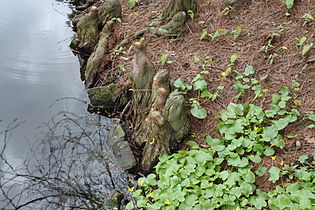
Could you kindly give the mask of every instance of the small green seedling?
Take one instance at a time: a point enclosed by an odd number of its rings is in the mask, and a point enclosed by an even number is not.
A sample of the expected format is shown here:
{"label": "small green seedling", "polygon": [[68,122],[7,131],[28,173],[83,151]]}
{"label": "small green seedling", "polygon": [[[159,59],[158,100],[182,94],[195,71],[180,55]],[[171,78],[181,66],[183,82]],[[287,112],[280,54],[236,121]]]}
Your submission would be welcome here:
{"label": "small green seedling", "polygon": [[237,60],[240,56],[239,54],[233,54],[230,58],[230,62],[227,67],[227,69],[223,72],[221,74],[222,77],[226,77],[231,73],[233,69],[232,68],[235,64]]}
{"label": "small green seedling", "polygon": [[195,14],[193,10],[189,10],[188,9],[187,14],[190,18],[191,19],[193,20],[195,16]]}
{"label": "small green seedling", "polygon": [[204,61],[202,61],[202,59],[200,57],[196,56],[194,56],[194,63],[198,64],[202,64],[199,66],[205,71],[207,66],[210,64],[214,63],[215,61],[214,62],[212,58],[211,58]]}
{"label": "small green seedling", "polygon": [[307,41],[307,37],[304,36],[300,38],[296,38],[297,41],[295,45],[298,47],[300,47]]}
{"label": "small green seedling", "polygon": [[192,86],[186,83],[185,79],[179,78],[172,84],[175,86],[175,87],[182,91],[184,91],[185,95],[187,92],[188,91],[192,90]]}
{"label": "small green seedling", "polygon": [[311,43],[309,44],[307,44],[303,46],[301,53],[302,56],[306,55],[310,50],[313,46],[315,44]]}
{"label": "small green seedling", "polygon": [[[315,114],[309,114],[306,118],[311,121],[314,122],[315,122]],[[311,129],[311,128],[315,128],[315,124],[313,122],[311,125],[310,123],[307,127]]]}
{"label": "small green seedling", "polygon": [[136,6],[137,0],[129,0],[128,3],[130,9],[132,9]]}
{"label": "small green seedling", "polygon": [[285,29],[285,25],[289,24],[290,23],[292,22],[284,22],[282,23],[278,26],[278,28],[279,32],[283,32]]}
{"label": "small green seedling", "polygon": [[294,0],[285,0],[286,6],[289,10],[290,9],[293,8],[294,4]]}
{"label": "small green seedling", "polygon": [[227,34],[227,31],[224,29],[218,29],[218,30],[212,33],[208,34],[208,35],[211,39],[211,41],[213,41],[217,38],[223,36]]}
{"label": "small green seedling", "polygon": [[237,26],[233,31],[232,29],[233,39],[235,40],[241,35],[243,30],[242,29],[243,25],[239,25],[241,26]]}
{"label": "small green seedling", "polygon": [[265,45],[263,45],[260,49],[261,52],[263,52],[267,53],[270,49],[270,48],[274,48],[273,43],[275,39],[275,37],[279,37],[281,35],[277,33],[270,33],[267,37],[267,41]]}
{"label": "small green seedling", "polygon": [[121,18],[117,17],[115,17],[111,19],[112,21],[121,23],[122,22]]}
{"label": "small green seedling", "polygon": [[304,13],[304,15],[300,18],[304,19],[304,21],[302,25],[303,26],[307,25],[308,24],[315,19],[314,18],[310,13]]}
{"label": "small green seedling", "polygon": [[118,64],[118,69],[124,72],[128,71],[126,70],[125,65],[121,64],[119,66]]}
{"label": "small green seedling", "polygon": [[188,94],[188,91],[193,91],[197,94],[197,98],[191,98],[190,101],[190,111],[193,116],[199,119],[203,119],[207,117],[207,111],[202,107],[201,103],[201,99],[213,99],[214,95],[217,95],[215,94],[211,94],[208,89],[208,85],[203,76],[204,75],[209,74],[209,72],[207,71],[203,71],[198,74],[195,77],[192,81],[192,85],[188,84],[187,84],[185,80],[181,78],[177,79],[173,84],[177,89],[170,94],[172,94],[180,92],[184,94]]}
{"label": "small green seedling", "polygon": [[300,91],[300,85],[301,85],[298,81],[294,80],[292,80],[291,84],[295,91]]}
{"label": "small green seedling", "polygon": [[129,16],[129,18],[137,18],[141,15],[140,14],[136,12],[132,12]]}
{"label": "small green seedling", "polygon": [[213,41],[218,38],[227,34],[227,31],[224,29],[219,29],[212,33],[208,33],[207,29],[204,29],[200,37],[200,40],[202,40],[206,38],[208,36],[210,37],[210,41]]}
{"label": "small green seedling", "polygon": [[123,47],[118,48],[120,49],[115,49],[113,52],[114,55],[118,55],[125,54],[127,53],[123,50]]}
{"label": "small green seedling", "polygon": [[231,12],[236,9],[232,6],[228,6],[224,8],[221,13],[222,14],[226,16],[227,15],[231,13],[229,12]]}
{"label": "small green seedling", "polygon": [[167,64],[171,64],[174,63],[170,60],[168,60],[169,56],[169,54],[164,54],[160,57],[160,61],[162,64],[163,65],[167,63]]}
{"label": "small green seedling", "polygon": [[276,51],[272,53],[267,56],[267,61],[268,59],[269,64],[273,64],[275,60],[275,58],[280,57],[281,57],[285,50],[287,50],[287,48],[285,47],[280,47],[280,48],[276,50]]}

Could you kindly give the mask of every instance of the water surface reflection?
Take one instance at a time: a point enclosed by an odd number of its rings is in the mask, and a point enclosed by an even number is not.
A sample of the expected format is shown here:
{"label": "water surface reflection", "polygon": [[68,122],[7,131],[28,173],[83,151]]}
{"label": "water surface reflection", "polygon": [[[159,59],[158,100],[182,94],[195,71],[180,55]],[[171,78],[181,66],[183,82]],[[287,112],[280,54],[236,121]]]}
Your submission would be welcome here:
{"label": "water surface reflection", "polygon": [[79,65],[76,58],[72,54],[68,46],[69,41],[73,33],[66,23],[67,19],[67,13],[71,12],[70,8],[65,4],[59,3],[52,0],[1,0],[0,15],[0,108],[0,119],[8,123],[16,118],[25,121],[14,133],[6,153],[8,158],[17,164],[23,161],[28,151],[29,145],[33,144],[37,134],[35,128],[52,117],[51,116],[60,111],[68,111],[78,113],[84,113],[87,105],[71,100],[61,100],[52,107],[48,108],[55,100],[65,97],[71,97],[85,99],[85,95],[79,73]]}

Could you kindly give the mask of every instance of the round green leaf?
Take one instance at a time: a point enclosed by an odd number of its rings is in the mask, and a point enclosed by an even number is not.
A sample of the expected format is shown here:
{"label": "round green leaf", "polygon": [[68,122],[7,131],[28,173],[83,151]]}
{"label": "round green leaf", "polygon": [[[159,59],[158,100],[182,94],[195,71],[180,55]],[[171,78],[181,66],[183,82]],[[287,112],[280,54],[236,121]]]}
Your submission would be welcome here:
{"label": "round green leaf", "polygon": [[190,110],[191,114],[195,117],[199,119],[203,119],[207,117],[207,112],[203,107],[196,105],[194,106],[192,106]]}

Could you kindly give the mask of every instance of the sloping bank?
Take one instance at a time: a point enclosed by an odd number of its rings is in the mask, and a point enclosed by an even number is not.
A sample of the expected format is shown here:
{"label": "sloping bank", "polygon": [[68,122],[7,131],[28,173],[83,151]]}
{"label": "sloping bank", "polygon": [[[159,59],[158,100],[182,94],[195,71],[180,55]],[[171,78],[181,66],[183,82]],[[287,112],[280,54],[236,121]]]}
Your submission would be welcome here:
{"label": "sloping bank", "polygon": [[[164,11],[148,27],[141,29],[132,36],[118,43],[114,43],[113,35],[115,31],[115,26],[123,11],[119,0],[92,0],[84,1],[78,0],[74,2],[77,14],[71,19],[76,33],[70,45],[79,58],[81,66],[81,77],[85,82],[86,88],[92,107],[110,115],[114,112],[120,112],[120,118],[128,120],[132,125],[132,133],[127,139],[124,129],[124,123],[115,127],[110,131],[109,140],[115,148],[119,142],[119,147],[114,149],[117,159],[121,161],[124,165],[125,170],[135,169],[144,173],[150,172],[161,154],[168,153],[175,150],[180,144],[182,139],[189,132],[189,125],[185,103],[185,99],[182,93],[171,93],[171,88],[169,80],[169,73],[167,69],[156,69],[146,55],[144,44],[140,42],[134,42],[134,56],[131,63],[131,67],[124,76],[128,81],[117,78],[104,86],[97,86],[98,74],[99,69],[105,67],[101,65],[104,59],[115,50],[132,42],[148,31],[154,31],[158,36],[171,37],[179,36],[185,25],[186,15],[189,10],[195,11],[197,5],[191,0],[181,0],[171,1]],[[126,141],[134,142],[142,153],[136,162]]]}

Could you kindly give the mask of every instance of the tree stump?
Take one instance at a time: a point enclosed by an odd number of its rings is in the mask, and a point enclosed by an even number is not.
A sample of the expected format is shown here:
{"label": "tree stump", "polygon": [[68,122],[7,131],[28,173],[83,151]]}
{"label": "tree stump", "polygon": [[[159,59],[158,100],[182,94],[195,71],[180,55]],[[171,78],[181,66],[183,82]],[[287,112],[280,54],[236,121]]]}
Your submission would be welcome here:
{"label": "tree stump", "polygon": [[112,21],[108,21],[106,25],[103,28],[101,33],[100,34],[100,38],[97,45],[95,49],[88,59],[87,61],[85,75],[85,83],[86,87],[90,87],[94,82],[96,74],[99,69],[99,67],[105,54],[107,54],[109,50],[108,46],[113,32],[114,30],[114,22]]}
{"label": "tree stump", "polygon": [[77,24],[77,31],[76,35],[69,46],[80,53],[91,55],[93,49],[97,42],[98,38],[98,11],[97,7],[92,6],[88,14],[82,17]]}
{"label": "tree stump", "polygon": [[[144,132],[142,124],[143,124],[149,112],[149,104],[151,97],[152,86],[153,78],[156,72],[155,68],[151,62],[147,57],[144,50],[144,46],[140,43],[135,43],[135,53],[134,57],[132,61],[132,71],[130,77],[133,83],[132,105],[134,114],[134,137],[141,137]],[[144,143],[144,139],[140,138],[134,138],[139,146]]]}

